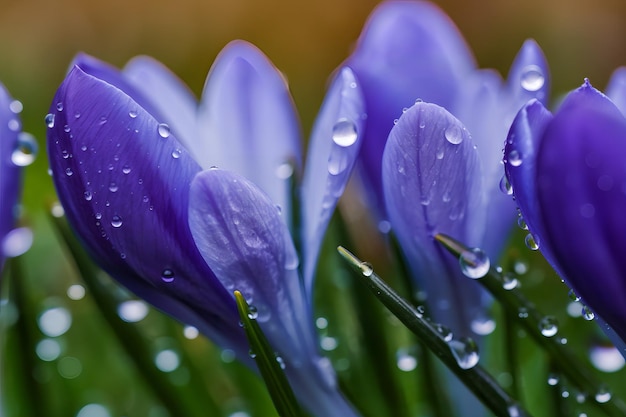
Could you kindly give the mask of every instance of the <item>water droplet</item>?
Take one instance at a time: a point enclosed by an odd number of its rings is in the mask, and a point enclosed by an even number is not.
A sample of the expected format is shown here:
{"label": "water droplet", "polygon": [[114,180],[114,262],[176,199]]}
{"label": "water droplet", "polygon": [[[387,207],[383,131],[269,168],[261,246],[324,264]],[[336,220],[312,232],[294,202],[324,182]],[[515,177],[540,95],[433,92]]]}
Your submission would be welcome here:
{"label": "water droplet", "polygon": [[180,363],[180,359],[178,354],[174,350],[170,349],[165,349],[157,354],[155,358],[155,364],[160,371],[165,372],[171,372],[175,370],[179,367]]}
{"label": "water droplet", "polygon": [[8,127],[10,130],[15,132],[20,130],[21,126],[20,122],[16,119],[12,119],[7,123]]}
{"label": "water droplet", "polygon": [[580,297],[575,294],[574,290],[570,289],[568,292],[568,297],[573,301],[580,301]]}
{"label": "water droplet", "polygon": [[79,119],[81,116],[80,112],[76,111],[74,115],[75,119]]}
{"label": "water droplet", "polygon": [[38,319],[38,325],[43,334],[49,337],[57,337],[63,335],[70,329],[72,322],[72,317],[69,310],[63,307],[55,307],[48,309],[41,314]]}
{"label": "water droplet", "polygon": [[463,338],[456,340],[455,338],[447,343],[458,365],[462,369],[470,369],[477,365],[479,361],[479,357],[478,348],[475,342],[470,338]]}
{"label": "water droplet", "polygon": [[478,279],[483,277],[488,273],[490,266],[490,262],[489,258],[485,252],[479,248],[472,248],[463,252],[462,252],[459,258],[459,264],[464,275],[473,279]]}
{"label": "water droplet", "polygon": [[530,233],[526,235],[525,240],[525,245],[531,250],[535,251],[539,249],[539,240],[532,234]]}
{"label": "water droplet", "polygon": [[121,217],[118,215],[114,215],[111,220],[111,224],[114,228],[118,228],[121,227],[123,222]]}
{"label": "water droplet", "polygon": [[253,359],[256,358],[257,354],[251,349],[249,351],[249,357]]}
{"label": "water droplet", "polygon": [[419,126],[420,129],[424,129],[426,125],[425,121],[420,121]]}
{"label": "water droplet", "polygon": [[519,166],[522,164],[523,160],[521,156],[517,150],[514,149],[510,151],[508,155],[507,162],[511,165],[515,167]]}
{"label": "water droplet", "polygon": [[453,334],[451,330],[447,327],[439,323],[434,323],[433,325],[435,329],[439,334],[444,341],[449,342],[453,339]]}
{"label": "water droplet", "polygon": [[144,302],[140,300],[129,300],[123,302],[118,305],[117,312],[119,316],[123,321],[128,322],[138,322],[144,319],[147,315],[149,311],[148,305]]}
{"label": "water droplet", "polygon": [[518,227],[522,230],[528,230],[528,227],[526,222],[522,216],[521,214],[520,214],[517,221]]}
{"label": "water droplet", "polygon": [[595,314],[593,312],[589,307],[585,306],[583,306],[582,309],[582,316],[585,320],[590,321],[594,319],[595,318]]}
{"label": "water droplet", "polygon": [[129,117],[132,118],[136,118],[138,116],[138,112],[134,110],[130,110],[132,111],[129,111]]}
{"label": "water droplet", "polygon": [[13,151],[11,155],[11,160],[14,165],[19,166],[27,166],[33,163],[37,154],[38,146],[34,136],[26,132],[22,132],[18,135],[16,147]]}
{"label": "water droplet", "polygon": [[87,191],[84,192],[84,199],[87,201],[91,201],[93,197],[93,196],[92,192],[87,190]]}
{"label": "water droplet", "polygon": [[592,347],[589,353],[590,359],[595,368],[604,372],[616,372],[622,369],[626,363],[624,358],[618,349],[613,346],[606,346],[602,345]]}
{"label": "water droplet", "polygon": [[174,159],[178,159],[182,155],[182,151],[181,150],[177,148],[178,149],[173,150],[171,154]]}
{"label": "water droplet", "polygon": [[63,110],[64,106],[63,108],[63,104],[62,102],[58,102],[56,105],[56,108],[59,112]]}
{"label": "water droplet", "polygon": [[502,285],[505,290],[512,290],[518,287],[519,285],[519,281],[516,276],[512,273],[507,273],[502,276]]}
{"label": "water droplet", "polygon": [[163,138],[167,138],[169,137],[171,132],[170,127],[166,124],[164,123],[162,123],[158,125],[157,129],[159,136],[161,136]]}
{"label": "water droplet", "polygon": [[436,158],[439,160],[442,160],[444,156],[444,150],[442,149],[440,150],[438,150],[436,154]]}
{"label": "water droplet", "polygon": [[496,321],[489,317],[480,317],[475,319],[471,323],[471,327],[472,331],[478,335],[482,336],[492,334],[496,327]]}
{"label": "water droplet", "polygon": [[363,263],[359,264],[359,268],[361,269],[362,276],[363,275],[367,277],[371,276],[373,273],[374,272],[373,267],[369,262],[361,262]]}
{"label": "water droplet", "polygon": [[399,349],[396,353],[396,364],[398,368],[402,371],[407,372],[413,371],[417,366],[418,362],[415,356],[411,355],[406,349]]}
{"label": "water droplet", "polygon": [[510,417],[526,417],[527,415],[519,404],[515,403],[513,403],[507,406],[507,416]]}
{"label": "water droplet", "polygon": [[504,174],[501,179],[499,185],[500,191],[506,195],[512,195],[513,193],[513,188],[508,179],[508,177]]}
{"label": "water droplet", "polygon": [[596,393],[594,399],[595,397],[596,402],[601,403],[605,403],[611,400],[612,396],[611,392],[610,391],[607,386],[602,386]]}
{"label": "water droplet", "polygon": [[338,346],[339,344],[336,338],[327,336],[320,338],[320,347],[325,351],[331,351],[335,350]]}
{"label": "water droplet", "polygon": [[529,314],[527,308],[525,307],[520,307],[518,311],[518,317],[522,319],[528,318]]}
{"label": "water droplet", "polygon": [[520,83],[522,88],[527,91],[531,92],[535,92],[539,90],[544,86],[545,82],[545,78],[541,69],[541,68],[535,65],[529,65],[523,69],[521,76]]}
{"label": "water droplet", "polygon": [[109,186],[109,191],[113,192],[117,192],[119,188],[117,184],[114,182],[112,182]]}
{"label": "water droplet", "polygon": [[68,177],[73,175],[73,173],[72,169],[68,167],[67,169],[66,167],[65,173]]}
{"label": "water droplet", "polygon": [[123,174],[129,174],[131,172],[131,168],[127,165],[125,165],[122,169]]}
{"label": "water droplet", "polygon": [[66,124],[65,126],[64,124],[64,132],[69,133],[71,131],[70,126]]}
{"label": "water droplet", "polygon": [[18,114],[22,112],[23,108],[23,104],[18,100],[14,100],[9,104],[9,108],[14,114]]}
{"label": "water droplet", "polygon": [[463,137],[461,129],[456,125],[451,125],[444,131],[444,135],[446,140],[450,143],[455,145],[459,144],[463,141]]}
{"label": "water droplet", "polygon": [[286,364],[284,360],[281,356],[276,356],[276,360],[280,367],[280,368],[284,370],[286,368]]}
{"label": "water droplet", "polygon": [[248,310],[248,318],[252,320],[256,320],[258,318],[259,314],[257,308],[254,306],[249,306]]}
{"label": "water droplet", "polygon": [[170,283],[174,281],[175,277],[175,276],[174,272],[170,269],[165,268],[161,273],[161,278],[163,282]]}
{"label": "water droplet", "polygon": [[358,137],[356,126],[353,122],[347,119],[340,119],[333,127],[332,132],[332,136],[333,142],[339,146],[344,147],[348,147],[353,145],[356,141]]}
{"label": "water droplet", "polygon": [[[286,162],[281,164],[276,168],[275,173],[275,174],[279,179],[286,180],[292,177],[294,170],[292,164]],[[217,167],[212,167],[209,169],[217,169]]]}
{"label": "water droplet", "polygon": [[559,382],[559,376],[556,374],[551,373],[551,374],[548,375],[547,383],[551,386],[556,386]]}
{"label": "water droplet", "polygon": [[54,122],[55,118],[54,114],[50,114],[50,113],[45,116],[45,123],[48,128],[53,128],[54,126]]}
{"label": "water droplet", "polygon": [[558,324],[556,318],[549,316],[544,316],[540,321],[538,325],[540,331],[543,336],[548,337],[552,337],[557,334],[558,330]]}

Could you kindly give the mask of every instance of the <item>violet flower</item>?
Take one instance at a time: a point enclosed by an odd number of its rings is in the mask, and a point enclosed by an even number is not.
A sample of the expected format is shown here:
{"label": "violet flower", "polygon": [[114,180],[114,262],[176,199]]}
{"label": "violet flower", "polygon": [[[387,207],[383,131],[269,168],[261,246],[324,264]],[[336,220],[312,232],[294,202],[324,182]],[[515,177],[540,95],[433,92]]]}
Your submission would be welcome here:
{"label": "violet flower", "polygon": [[437,233],[446,233],[473,246],[478,246],[497,260],[516,216],[514,204],[500,191],[502,143],[517,110],[531,98],[546,99],[549,85],[547,64],[539,47],[531,40],[525,42],[513,63],[506,82],[494,71],[478,69],[470,51],[455,26],[439,8],[428,2],[390,1],[379,6],[369,20],[347,65],[353,69],[363,89],[368,116],[360,162],[367,189],[375,196],[382,221],[389,219],[418,284],[428,294],[432,316],[460,335],[470,335],[472,331],[485,332],[479,327],[469,328],[472,321],[479,325],[485,321],[481,306],[483,296],[479,286],[462,276],[458,263],[442,250],[432,237]]}
{"label": "violet flower", "polygon": [[[299,127],[294,107],[283,78],[260,51],[242,41],[230,43],[218,56],[209,74],[200,104],[167,69],[147,57],[134,58],[121,72],[91,57],[80,55],[57,92],[48,115],[48,150],[55,186],[70,223],[97,263],[131,291],[174,317],[197,328],[223,348],[233,349],[241,360],[251,365],[246,342],[232,293],[237,288],[257,310],[259,323],[284,362],[286,373],[299,400],[315,416],[350,416],[356,414],[339,393],[329,361],[319,357],[310,304],[312,275],[300,275],[299,262],[287,225],[300,216],[291,206],[292,177],[301,165]],[[333,153],[349,170],[354,162],[359,140],[343,147],[333,144],[332,133],[335,122],[351,121],[355,136],[361,129],[361,96],[350,70],[341,71],[330,90],[318,124],[324,155],[311,157],[306,172],[318,180],[301,189],[310,214],[303,221],[301,238],[309,252],[302,253],[305,263],[314,264],[322,237],[308,221],[324,228],[347,178],[330,178],[327,163]]]}
{"label": "violet flower", "polygon": [[604,329],[622,353],[626,355],[626,267],[622,251],[625,243],[626,223],[626,136],[626,73],[619,69],[613,76],[608,91],[610,99],[586,82],[578,89],[569,94],[554,115],[536,101],[531,101],[520,111],[513,124],[505,148],[505,168],[518,205],[529,230],[543,255],[588,308],[600,317]]}
{"label": "violet flower", "polygon": [[12,99],[4,86],[0,84],[0,274],[3,268],[6,257],[16,255],[15,251],[8,237],[12,232],[17,215],[17,207],[21,186],[21,168],[31,163],[34,158],[32,152],[32,142],[28,136],[21,136],[21,123],[17,114],[21,111],[21,103]]}

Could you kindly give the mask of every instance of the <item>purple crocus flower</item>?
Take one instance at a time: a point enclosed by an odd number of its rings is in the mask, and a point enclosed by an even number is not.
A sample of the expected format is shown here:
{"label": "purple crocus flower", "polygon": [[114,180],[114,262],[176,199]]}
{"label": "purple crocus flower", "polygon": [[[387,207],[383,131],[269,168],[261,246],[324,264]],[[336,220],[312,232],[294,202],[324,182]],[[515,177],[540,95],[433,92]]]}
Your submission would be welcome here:
{"label": "purple crocus flower", "polygon": [[[301,216],[291,208],[292,175],[301,167],[299,125],[285,81],[262,53],[246,42],[232,42],[221,52],[210,71],[200,104],[178,80],[160,64],[146,57],[135,58],[121,71],[85,55],[78,56],[55,97],[47,118],[49,159],[58,194],[71,225],[98,264],[137,295],[185,323],[194,325],[223,348],[233,349],[244,362],[251,363],[232,292],[237,288],[256,309],[260,325],[286,365],[285,371],[300,401],[315,416],[350,416],[356,414],[339,393],[328,361],[319,357],[312,320],[310,287],[313,267],[303,276],[287,225]],[[308,215],[303,221],[301,239],[308,252],[303,252],[304,265],[314,264],[322,235],[313,225],[324,228],[347,178],[329,173],[328,161],[334,158],[348,171],[354,162],[361,126],[360,91],[350,70],[340,72],[330,90],[317,126],[320,156],[310,156],[306,174],[318,179],[301,188]],[[333,142],[334,125],[347,123],[354,129],[353,143],[340,145]]]}
{"label": "purple crocus flower", "polygon": [[501,145],[517,110],[531,98],[546,100],[549,85],[547,64],[539,47],[531,40],[525,42],[513,63],[506,82],[494,71],[477,69],[472,55],[455,26],[439,8],[428,2],[393,1],[384,3],[371,16],[347,65],[353,69],[363,89],[368,117],[361,154],[361,166],[367,189],[372,191],[382,219],[390,221],[419,285],[428,293],[432,315],[460,334],[471,335],[470,322],[480,318],[482,293],[477,285],[461,275],[458,265],[432,238],[436,232],[446,233],[471,245],[480,247],[494,258],[500,254],[516,215],[514,204],[500,191],[501,169]]}
{"label": "purple crocus flower", "polygon": [[21,103],[13,100],[3,85],[0,84],[0,272],[2,271],[6,255],[13,255],[6,238],[14,227],[17,212],[16,207],[18,202],[21,186],[21,168],[31,162],[33,158],[29,151],[30,141],[24,144],[20,142],[21,123],[17,114],[21,111]]}
{"label": "purple crocus flower", "polygon": [[541,252],[587,307],[600,316],[604,329],[624,355],[626,354],[626,267],[622,251],[625,243],[626,223],[626,102],[626,73],[621,69],[614,74],[608,90],[610,99],[586,82],[578,89],[570,93],[554,115],[536,101],[531,101],[520,111],[513,124],[505,148],[505,168],[522,215]]}

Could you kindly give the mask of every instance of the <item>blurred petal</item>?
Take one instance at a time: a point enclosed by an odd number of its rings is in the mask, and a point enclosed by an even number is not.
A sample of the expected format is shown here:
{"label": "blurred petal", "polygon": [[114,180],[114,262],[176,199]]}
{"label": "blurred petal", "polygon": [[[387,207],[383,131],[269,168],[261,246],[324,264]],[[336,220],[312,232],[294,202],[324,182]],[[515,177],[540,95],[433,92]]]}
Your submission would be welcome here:
{"label": "blurred petal", "polygon": [[[243,334],[237,328],[238,315],[233,301],[204,262],[193,241],[187,221],[189,183],[200,168],[173,136],[159,130],[159,123],[121,90],[74,67],[55,96],[51,110],[54,120],[48,131],[48,152],[55,186],[71,225],[99,264],[113,276],[161,309],[183,320],[189,317],[202,317],[203,323],[190,323],[208,331],[209,336],[223,340],[241,352],[244,345]],[[187,307],[184,315],[178,310]]]}
{"label": "blurred petal", "polygon": [[542,224],[539,218],[538,205],[535,185],[536,163],[536,154],[545,128],[552,119],[551,113],[537,100],[532,100],[520,110],[511,127],[504,149],[504,163],[506,175],[511,186],[517,203],[530,232],[538,236],[543,236]]}
{"label": "blurred petal", "polygon": [[621,67],[616,69],[612,75],[607,88],[607,95],[615,104],[626,117],[626,67]]}
{"label": "blurred petal", "polygon": [[526,40],[516,57],[508,74],[507,82],[509,91],[514,101],[515,112],[522,105],[533,98],[538,100],[545,105],[549,95],[550,86],[549,69],[546,59],[541,49],[533,39]]}
{"label": "blurred petal", "polygon": [[149,57],[142,56],[131,59],[124,68],[122,74],[127,81],[152,104],[158,114],[164,116],[160,121],[167,123],[176,137],[184,144],[187,149],[193,149],[193,142],[198,140],[195,130],[195,125],[197,106],[197,101],[187,86],[178,79],[175,75],[159,62]]}
{"label": "blurred petal", "polygon": [[368,180],[378,196],[382,196],[381,181],[381,155],[394,120],[400,116],[402,108],[410,107],[418,99],[434,103],[446,108],[450,108],[464,77],[475,68],[475,62],[464,40],[452,22],[438,7],[426,2],[389,1],[383,3],[374,11],[358,41],[357,48],[346,63],[352,68],[361,84],[367,107],[368,119],[362,151],[364,167]]}
{"label": "blurred petal", "polygon": [[0,271],[1,273],[5,257],[3,247],[3,241],[9,231],[13,228],[16,217],[16,208],[21,188],[20,169],[22,164],[18,161],[16,162],[14,152],[19,152],[19,133],[21,129],[21,123],[17,115],[11,110],[10,106],[13,101],[2,84],[0,84]]}
{"label": "blurred petal", "polygon": [[295,164],[296,170],[300,167],[301,146],[298,120],[286,83],[278,71],[260,51],[247,42],[237,41],[225,47],[215,61],[206,83],[198,115],[199,137],[192,150],[201,166],[206,169],[213,166],[234,171],[255,182],[278,205],[290,213],[290,176],[292,172],[288,164]]}
{"label": "blurred petal", "polygon": [[478,154],[465,127],[444,109],[436,105],[419,102],[405,112],[391,131],[383,157],[383,182],[390,221],[416,277],[420,280],[430,299],[434,319],[442,322],[461,335],[470,335],[469,325],[481,309],[481,291],[478,285],[462,275],[457,261],[453,259],[434,241],[433,236],[438,233],[445,233],[473,246],[480,245],[482,229],[475,226],[484,224],[484,202],[482,190],[482,176]]}
{"label": "blurred petal", "polygon": [[365,121],[365,112],[362,92],[352,71],[345,66],[335,78],[327,94],[314,127],[310,142],[302,188],[302,204],[304,271],[304,280],[307,293],[310,297],[317,259],[325,231],[338,199],[342,195],[353,168],[360,147]]}
{"label": "blurred petal", "polygon": [[545,131],[537,158],[537,192],[545,233],[541,238],[548,244],[563,276],[589,307],[598,314],[624,339],[626,335],[626,259],[623,255],[626,249],[624,237],[626,230],[626,171],[625,166],[626,144],[626,121],[621,113],[610,100],[587,83],[569,95]]}

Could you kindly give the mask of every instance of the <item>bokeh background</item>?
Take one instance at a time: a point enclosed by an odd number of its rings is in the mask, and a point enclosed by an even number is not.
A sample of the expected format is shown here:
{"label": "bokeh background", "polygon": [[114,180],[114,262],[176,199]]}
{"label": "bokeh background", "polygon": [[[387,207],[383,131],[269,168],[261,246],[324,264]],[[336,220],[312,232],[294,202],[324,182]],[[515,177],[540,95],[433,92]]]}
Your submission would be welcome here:
{"label": "bokeh background", "polygon": [[[332,72],[352,50],[366,18],[379,2],[371,0],[175,0],[0,0],[0,79],[15,98],[23,101],[23,129],[35,135],[40,145],[39,157],[26,171],[22,223],[35,231],[34,248],[24,258],[26,302],[32,309],[34,318],[50,307],[65,306],[74,313],[74,324],[62,344],[63,356],[42,364],[35,374],[43,389],[42,397],[29,400],[48,402],[52,417],[77,415],[85,404],[105,404],[110,415],[97,408],[79,417],[118,415],[159,417],[167,415],[136,375],[133,366],[115,342],[105,343],[112,335],[98,316],[98,311],[88,300],[72,302],[65,293],[78,280],[45,214],[56,195],[46,169],[44,116],[73,56],[81,50],[120,67],[133,56],[147,54],[161,61],[182,79],[199,96],[206,76],[217,53],[232,39],[245,39],[257,45],[287,77],[302,122],[304,138],[308,135]],[[544,50],[551,68],[553,98],[579,86],[587,76],[597,88],[604,88],[614,68],[626,64],[626,3],[622,0],[435,0],[460,28],[481,67],[496,69],[504,76],[524,39],[534,38]],[[182,340],[195,362],[185,365],[191,375],[174,376],[174,385],[186,386],[189,380],[205,379],[195,394],[209,391],[212,397],[225,399],[224,414],[233,416],[262,415],[272,409],[260,383],[248,382],[253,377],[223,357],[200,337],[192,341]],[[179,342],[161,338],[162,334],[175,332],[183,339],[176,326],[151,311],[147,335],[165,347]],[[532,285],[549,273],[539,273],[527,282],[546,307],[551,305],[551,287]],[[63,375],[62,357],[80,358],[80,372]],[[245,402],[235,401],[239,385],[261,405],[256,408]],[[559,292],[558,311],[564,315],[568,292],[554,279]],[[205,381],[231,372],[239,376],[213,385]],[[29,398],[29,393],[11,391],[11,395]],[[77,364],[66,362],[66,369],[75,369]],[[542,264],[537,256],[528,262]],[[194,405],[201,411],[202,400]],[[341,367],[340,357],[334,364]],[[6,394],[0,401],[9,401]]]}

